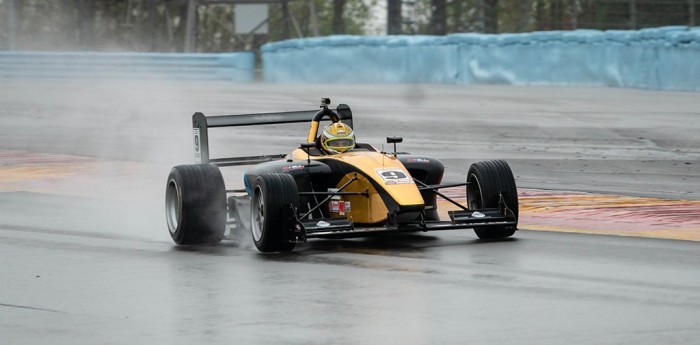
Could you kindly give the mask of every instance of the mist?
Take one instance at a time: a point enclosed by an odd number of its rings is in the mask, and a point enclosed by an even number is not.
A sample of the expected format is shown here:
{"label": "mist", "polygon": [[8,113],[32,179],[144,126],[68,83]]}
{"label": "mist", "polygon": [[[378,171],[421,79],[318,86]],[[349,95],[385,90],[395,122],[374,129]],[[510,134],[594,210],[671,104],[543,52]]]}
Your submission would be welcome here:
{"label": "mist", "polygon": [[[336,97],[334,102],[352,103],[359,100],[343,97],[339,92],[328,92],[323,86],[280,86],[215,82],[174,81],[153,79],[146,75],[143,81],[99,79],[35,79],[13,80],[0,84],[0,111],[4,132],[0,139],[0,191],[6,192],[2,207],[13,211],[11,217],[0,220],[1,226],[30,228],[40,232],[60,228],[82,236],[107,236],[125,239],[170,241],[164,215],[164,194],[167,175],[174,165],[193,163],[191,115],[198,111],[213,115],[316,109],[319,97]],[[295,125],[212,129],[210,133],[211,157],[223,157],[285,153],[290,151],[306,138],[308,123]],[[244,167],[222,169],[228,188],[241,188]],[[407,91],[396,91],[396,97],[400,100]],[[370,126],[365,122],[360,128]]]}

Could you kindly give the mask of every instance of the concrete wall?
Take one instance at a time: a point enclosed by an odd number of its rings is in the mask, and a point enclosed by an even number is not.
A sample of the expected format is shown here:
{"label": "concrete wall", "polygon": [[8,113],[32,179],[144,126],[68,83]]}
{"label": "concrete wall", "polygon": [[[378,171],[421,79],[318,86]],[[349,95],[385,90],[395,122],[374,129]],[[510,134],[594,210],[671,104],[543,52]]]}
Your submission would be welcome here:
{"label": "concrete wall", "polygon": [[507,84],[522,85],[581,85],[633,87],[656,89],[700,91],[700,27],[665,27],[633,31],[603,31],[591,30],[559,31],[493,35],[483,34],[456,34],[445,36],[384,36],[380,37],[338,36],[290,40],[263,45],[262,52],[265,80],[272,82],[391,83]]}
{"label": "concrete wall", "polygon": [[0,52],[0,78],[66,78],[70,77],[93,78],[135,78],[150,79],[163,78],[172,79],[225,80],[241,82],[249,82],[254,80],[255,56],[253,52],[245,52],[218,54],[141,53],[81,53],[19,52]]}

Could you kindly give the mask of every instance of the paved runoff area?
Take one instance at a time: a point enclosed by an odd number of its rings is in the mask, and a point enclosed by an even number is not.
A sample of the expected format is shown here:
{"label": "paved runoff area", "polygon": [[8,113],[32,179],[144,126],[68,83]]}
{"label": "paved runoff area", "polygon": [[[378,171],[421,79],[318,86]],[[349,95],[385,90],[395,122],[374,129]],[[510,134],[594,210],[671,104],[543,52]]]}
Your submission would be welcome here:
{"label": "paved runoff area", "polygon": [[[700,241],[700,200],[680,200],[600,194],[583,192],[568,192],[532,189],[520,189],[519,194],[520,215],[519,228],[533,230],[645,237],[684,240]],[[461,202],[466,201],[464,189],[451,189],[445,194]],[[442,217],[446,217],[445,211],[457,208],[446,201],[440,201],[439,206],[443,211]]]}

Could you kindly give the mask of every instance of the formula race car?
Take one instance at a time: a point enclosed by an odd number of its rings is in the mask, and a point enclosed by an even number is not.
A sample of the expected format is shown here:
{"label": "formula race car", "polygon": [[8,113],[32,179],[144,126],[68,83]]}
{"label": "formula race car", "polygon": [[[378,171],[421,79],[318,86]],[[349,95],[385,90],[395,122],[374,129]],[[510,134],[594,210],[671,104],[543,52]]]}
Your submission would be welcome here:
{"label": "formula race car", "polygon": [[[403,142],[401,137],[387,137],[387,143],[393,145],[393,152],[381,152],[368,144],[354,142],[354,136],[341,140],[322,138],[319,134],[320,123],[328,120],[337,127],[352,128],[352,113],[349,106],[341,104],[335,109],[329,108],[330,100],[323,98],[320,110],[237,115],[207,116],[198,112],[193,115],[193,129],[195,164],[174,166],[168,177],[166,191],[166,218],[171,237],[179,245],[220,243],[227,231],[250,230],[257,249],[262,252],[289,252],[298,244],[313,238],[343,238],[367,236],[380,233],[397,233],[472,228],[480,239],[499,239],[512,236],[517,229],[518,215],[518,199],[516,185],[509,165],[503,160],[482,161],[470,165],[465,182],[442,184],[444,165],[436,159],[396,151],[396,144]],[[208,129],[220,127],[296,123],[311,122],[307,140],[289,154],[225,158],[209,158]],[[244,174],[244,188],[227,190],[219,167],[253,165]],[[465,187],[467,205],[462,205],[439,191],[449,187]],[[437,196],[446,200],[458,209],[446,212],[449,219],[442,220],[438,212]],[[323,150],[335,145],[343,146],[342,152]]]}

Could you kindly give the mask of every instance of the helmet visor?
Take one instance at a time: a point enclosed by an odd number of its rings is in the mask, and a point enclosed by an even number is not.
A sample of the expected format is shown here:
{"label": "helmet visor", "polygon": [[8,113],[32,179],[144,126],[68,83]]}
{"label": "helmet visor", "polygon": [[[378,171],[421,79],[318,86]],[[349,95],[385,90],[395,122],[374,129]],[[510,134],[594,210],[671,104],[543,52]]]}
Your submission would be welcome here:
{"label": "helmet visor", "polygon": [[339,149],[349,149],[353,147],[354,145],[354,140],[351,138],[337,138],[333,139],[328,139],[324,142],[327,147]]}

